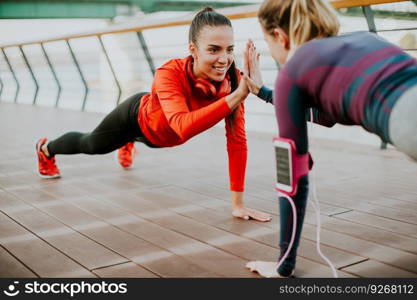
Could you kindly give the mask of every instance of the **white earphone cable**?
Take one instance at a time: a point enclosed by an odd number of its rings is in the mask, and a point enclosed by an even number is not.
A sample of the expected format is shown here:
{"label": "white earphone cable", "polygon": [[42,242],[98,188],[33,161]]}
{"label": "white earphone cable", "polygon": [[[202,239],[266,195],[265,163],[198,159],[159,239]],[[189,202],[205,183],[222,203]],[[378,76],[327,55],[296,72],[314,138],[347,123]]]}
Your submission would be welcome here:
{"label": "white earphone cable", "polygon": [[[312,191],[312,200],[311,202],[316,213],[316,230],[317,228],[316,234],[317,232],[316,247],[317,251],[319,254],[323,259],[329,265],[332,270],[333,276],[334,278],[338,278],[337,272],[336,269],[332,263],[322,252],[320,246],[320,237],[321,227],[320,208],[317,196],[316,186],[315,179],[315,172],[314,167],[311,171],[311,186],[310,184]],[[313,111],[314,110],[310,109],[310,131],[309,135],[312,136],[313,128]]]}

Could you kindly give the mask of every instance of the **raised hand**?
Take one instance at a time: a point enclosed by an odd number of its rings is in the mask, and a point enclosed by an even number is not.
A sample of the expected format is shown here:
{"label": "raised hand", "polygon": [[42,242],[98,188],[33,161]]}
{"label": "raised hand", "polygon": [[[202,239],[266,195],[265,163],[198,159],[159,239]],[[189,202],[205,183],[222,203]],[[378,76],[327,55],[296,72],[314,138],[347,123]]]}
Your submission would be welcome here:
{"label": "raised hand", "polygon": [[246,45],[244,53],[244,66],[245,74],[247,75],[246,82],[251,93],[257,95],[259,91],[263,84],[262,77],[259,64],[260,58],[260,53],[257,52],[253,41],[249,39]]}

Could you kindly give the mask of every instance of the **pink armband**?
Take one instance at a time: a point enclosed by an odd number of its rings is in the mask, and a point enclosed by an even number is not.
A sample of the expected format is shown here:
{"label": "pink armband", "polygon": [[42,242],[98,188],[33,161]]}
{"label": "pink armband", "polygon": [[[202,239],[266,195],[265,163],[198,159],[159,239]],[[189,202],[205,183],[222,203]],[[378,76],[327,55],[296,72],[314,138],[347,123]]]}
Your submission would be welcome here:
{"label": "pink armband", "polygon": [[276,158],[277,175],[276,190],[289,196],[293,196],[297,193],[298,183],[300,178],[308,174],[309,170],[311,170],[313,165],[313,161],[310,153],[304,154],[297,154],[295,142],[293,140],[277,137],[273,139],[275,148]]}

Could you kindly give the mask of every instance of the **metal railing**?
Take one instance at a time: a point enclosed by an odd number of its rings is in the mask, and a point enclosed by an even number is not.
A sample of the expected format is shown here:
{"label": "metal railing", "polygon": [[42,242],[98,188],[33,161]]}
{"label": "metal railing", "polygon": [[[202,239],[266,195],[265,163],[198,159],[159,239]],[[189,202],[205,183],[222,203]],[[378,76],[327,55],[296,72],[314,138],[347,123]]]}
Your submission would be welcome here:
{"label": "metal railing", "polygon": [[[155,71],[155,63],[150,50],[142,32],[152,29],[158,29],[191,24],[192,14],[173,20],[157,21],[146,21],[140,22],[134,26],[130,25],[125,25],[111,26],[103,30],[47,38],[40,40],[24,41],[17,43],[4,45],[0,45],[0,48],[3,54],[4,61],[15,83],[16,89],[13,101],[16,103],[21,90],[21,86],[16,71],[5,50],[9,48],[18,48],[20,53],[23,64],[28,71],[34,84],[35,91],[31,102],[35,105],[38,101],[39,91],[40,90],[39,79],[34,71],[34,67],[28,58],[25,49],[30,46],[39,45],[47,67],[49,70],[56,85],[57,91],[54,106],[58,107],[62,93],[64,89],[62,82],[57,74],[56,67],[45,46],[54,42],[63,42],[69,53],[70,58],[81,81],[83,86],[83,92],[81,106],[81,110],[85,110],[89,93],[91,89],[86,78],[86,74],[78,57],[78,54],[72,45],[73,41],[84,38],[93,38],[97,39],[99,47],[104,55],[105,60],[113,80],[116,89],[115,106],[120,102],[123,89],[112,58],[103,40],[103,36],[108,35],[119,35],[125,33],[134,33],[137,39],[150,71],[153,75]],[[399,2],[404,2],[407,0],[339,0],[330,2],[337,9],[343,9],[355,7],[361,7],[367,22],[369,31],[376,32],[388,32],[392,30],[416,30],[417,28],[406,28],[386,29],[378,31],[375,21],[373,11],[370,5]],[[218,11],[233,19],[251,18],[256,17],[259,5],[249,5],[238,7],[219,9]],[[0,101],[5,87],[5,83],[0,73]],[[387,147],[383,143],[382,148]],[[406,50],[417,50],[413,48]]]}

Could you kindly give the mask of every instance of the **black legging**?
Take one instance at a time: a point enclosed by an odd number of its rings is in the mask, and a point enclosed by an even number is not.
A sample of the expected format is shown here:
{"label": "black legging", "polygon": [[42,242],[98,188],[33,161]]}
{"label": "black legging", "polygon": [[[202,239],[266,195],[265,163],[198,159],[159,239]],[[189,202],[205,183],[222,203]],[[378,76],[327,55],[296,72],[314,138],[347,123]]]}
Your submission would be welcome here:
{"label": "black legging", "polygon": [[139,138],[142,141],[148,144],[145,140],[143,134],[140,129],[137,118],[139,106],[139,101],[145,93],[137,93],[126,100],[119,105],[105,117],[97,127],[91,133],[69,132],[50,142],[47,147],[48,151],[51,156],[58,154],[77,154],[81,153],[88,154],[103,154],[111,152],[121,147],[127,143]]}

